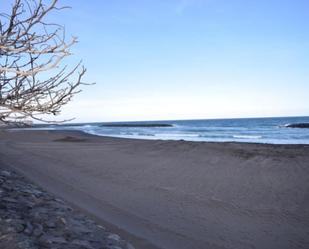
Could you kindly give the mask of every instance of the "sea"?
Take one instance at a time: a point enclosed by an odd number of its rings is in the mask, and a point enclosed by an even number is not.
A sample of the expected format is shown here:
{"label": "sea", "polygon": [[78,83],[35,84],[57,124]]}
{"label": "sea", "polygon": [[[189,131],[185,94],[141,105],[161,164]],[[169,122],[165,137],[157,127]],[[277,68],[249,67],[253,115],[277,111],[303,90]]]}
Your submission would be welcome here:
{"label": "sea", "polygon": [[286,127],[290,124],[309,123],[309,117],[277,117],[273,118],[252,118],[230,119],[215,119],[193,120],[169,120],[151,121],[129,122],[112,122],[80,123],[57,125],[50,125],[42,127],[38,127],[35,129],[62,130],[76,130],[95,135],[136,139],[167,140],[181,140],[203,142],[244,142],[257,143],[280,144],[309,144],[309,128],[292,128]]}

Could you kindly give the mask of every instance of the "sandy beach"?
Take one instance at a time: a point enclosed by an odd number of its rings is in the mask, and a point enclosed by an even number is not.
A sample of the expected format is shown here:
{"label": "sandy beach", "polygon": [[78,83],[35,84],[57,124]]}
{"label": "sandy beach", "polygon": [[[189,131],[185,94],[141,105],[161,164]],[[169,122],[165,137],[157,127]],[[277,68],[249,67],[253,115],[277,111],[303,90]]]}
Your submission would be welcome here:
{"label": "sandy beach", "polygon": [[137,248],[200,249],[234,249],[257,248],[261,249],[309,248],[309,145],[277,145],[234,143],[212,143],[200,142],[139,140],[94,136],[72,131],[26,131],[0,131],[0,163],[18,171],[48,191],[68,201],[116,232],[129,241]]}

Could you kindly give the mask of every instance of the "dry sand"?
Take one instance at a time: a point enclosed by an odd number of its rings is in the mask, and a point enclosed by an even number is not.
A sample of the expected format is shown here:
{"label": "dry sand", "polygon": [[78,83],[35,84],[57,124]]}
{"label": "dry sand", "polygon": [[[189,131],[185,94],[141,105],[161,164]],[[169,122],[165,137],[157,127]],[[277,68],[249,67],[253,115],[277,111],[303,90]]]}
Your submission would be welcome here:
{"label": "dry sand", "polygon": [[246,248],[273,249],[309,248],[309,146],[297,145],[272,145],[229,143],[206,143],[175,141],[153,141],[124,139],[92,136],[77,132],[35,131],[18,131],[4,132],[0,133],[0,163],[14,168],[44,188],[63,198],[92,215],[100,221],[111,226],[138,248],[202,249],[231,248],[239,249]]}

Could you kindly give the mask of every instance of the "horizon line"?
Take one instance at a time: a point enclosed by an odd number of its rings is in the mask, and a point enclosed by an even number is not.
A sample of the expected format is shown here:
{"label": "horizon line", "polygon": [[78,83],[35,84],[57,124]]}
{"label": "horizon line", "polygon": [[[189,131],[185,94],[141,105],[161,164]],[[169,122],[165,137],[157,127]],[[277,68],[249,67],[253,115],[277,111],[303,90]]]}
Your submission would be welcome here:
{"label": "horizon line", "polygon": [[[308,117],[309,119],[309,115],[300,116],[298,115],[296,116],[276,116],[252,117],[224,118],[210,118],[182,119],[166,119],[146,120],[133,120],[113,121],[93,121],[73,122],[69,122],[58,124],[55,125],[59,125],[74,124],[87,123],[125,123],[136,122],[160,122],[165,121],[169,122],[178,121],[190,121],[209,120],[228,120],[247,119],[261,119],[280,118],[304,118]],[[36,124],[41,124],[39,123],[33,123]]]}

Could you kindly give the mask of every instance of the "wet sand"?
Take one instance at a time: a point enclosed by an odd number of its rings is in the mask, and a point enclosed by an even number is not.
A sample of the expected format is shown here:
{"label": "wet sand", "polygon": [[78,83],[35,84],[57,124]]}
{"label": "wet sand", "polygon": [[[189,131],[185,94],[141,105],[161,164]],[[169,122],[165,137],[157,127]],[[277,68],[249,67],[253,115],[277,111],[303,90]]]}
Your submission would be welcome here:
{"label": "wet sand", "polygon": [[139,140],[91,136],[80,132],[58,131],[0,131],[0,164],[14,168],[47,190],[65,199],[94,217],[105,225],[109,226],[138,248],[204,249],[229,248],[239,249],[244,248],[309,248],[309,146],[299,145],[270,145],[238,143],[207,143],[199,142]]}

